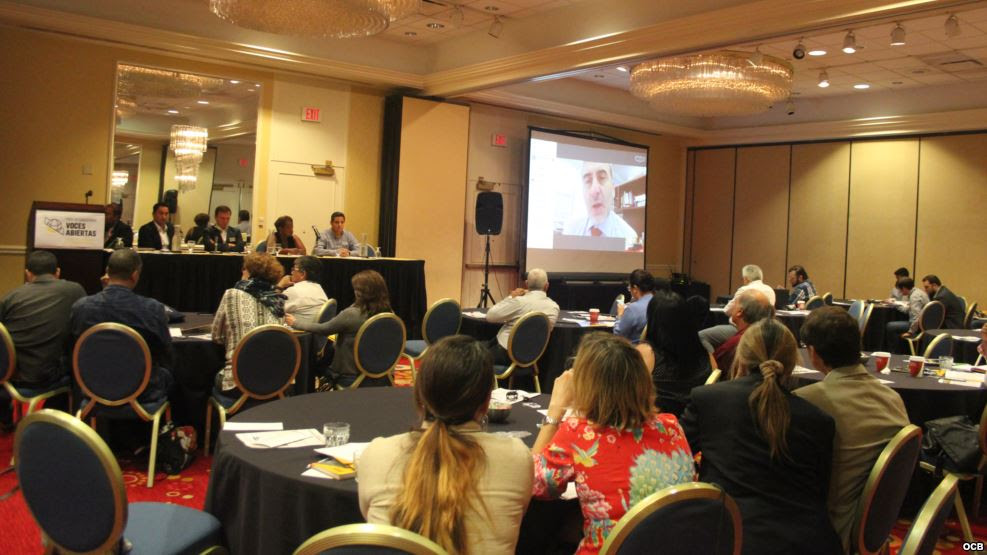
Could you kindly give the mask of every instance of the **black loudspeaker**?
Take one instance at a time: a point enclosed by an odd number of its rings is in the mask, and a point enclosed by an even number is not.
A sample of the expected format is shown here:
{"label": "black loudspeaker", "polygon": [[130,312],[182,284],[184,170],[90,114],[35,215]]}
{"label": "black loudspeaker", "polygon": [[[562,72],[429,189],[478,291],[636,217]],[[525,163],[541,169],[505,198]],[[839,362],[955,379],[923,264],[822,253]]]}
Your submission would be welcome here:
{"label": "black loudspeaker", "polygon": [[503,199],[501,193],[497,192],[481,192],[477,194],[475,215],[476,229],[477,233],[481,235],[499,235],[501,232],[503,216]]}
{"label": "black loudspeaker", "polygon": [[168,189],[170,190],[165,190],[161,202],[165,203],[169,208],[169,213],[173,215],[173,214],[177,213],[178,207],[177,205],[178,201],[178,190],[172,189]]}

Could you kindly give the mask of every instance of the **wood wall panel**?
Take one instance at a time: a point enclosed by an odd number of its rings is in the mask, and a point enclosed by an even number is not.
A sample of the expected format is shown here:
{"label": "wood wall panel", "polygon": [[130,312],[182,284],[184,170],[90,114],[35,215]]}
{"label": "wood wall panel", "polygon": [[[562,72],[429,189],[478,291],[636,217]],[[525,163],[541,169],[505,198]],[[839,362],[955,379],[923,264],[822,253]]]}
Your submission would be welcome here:
{"label": "wood wall panel", "polygon": [[847,248],[846,298],[880,299],[888,297],[894,281],[893,271],[902,266],[912,270],[914,257],[916,196],[918,178],[919,139],[860,141],[852,143],[850,178],[849,222]]}
{"label": "wood wall panel", "polygon": [[987,303],[987,281],[984,277],[984,270],[987,266],[987,168],[987,134],[973,134],[922,138],[920,150],[919,200],[915,274],[920,277],[929,274],[936,274],[948,288],[958,295],[965,296],[969,302]]}
{"label": "wood wall panel", "polygon": [[693,210],[692,241],[690,273],[693,278],[710,284],[712,297],[730,294],[729,282],[733,209],[735,157],[736,148],[697,150],[695,158],[695,176],[693,194]]}
{"label": "wood wall panel", "polygon": [[784,283],[786,272],[786,255],[789,201],[790,145],[739,148],[737,153],[735,206],[734,207],[733,266],[730,273],[730,287],[734,290],[742,284],[740,272],[744,265],[755,264],[761,266],[766,284],[777,285]]}
{"label": "wood wall panel", "polygon": [[835,297],[843,297],[846,252],[848,194],[850,159],[850,144],[845,142],[793,145],[792,151],[791,199],[787,265],[799,264],[805,267],[819,294],[831,291]]}

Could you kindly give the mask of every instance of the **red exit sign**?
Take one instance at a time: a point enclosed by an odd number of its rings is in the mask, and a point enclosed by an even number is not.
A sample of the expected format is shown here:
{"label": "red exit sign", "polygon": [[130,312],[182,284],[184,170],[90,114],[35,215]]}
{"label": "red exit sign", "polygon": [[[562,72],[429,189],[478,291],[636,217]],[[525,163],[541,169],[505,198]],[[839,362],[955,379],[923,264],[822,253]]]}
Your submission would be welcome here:
{"label": "red exit sign", "polygon": [[507,140],[506,135],[499,133],[493,133],[491,136],[491,142],[492,146],[503,147],[507,147]]}
{"label": "red exit sign", "polygon": [[314,107],[302,107],[302,121],[309,122],[321,122],[321,109]]}

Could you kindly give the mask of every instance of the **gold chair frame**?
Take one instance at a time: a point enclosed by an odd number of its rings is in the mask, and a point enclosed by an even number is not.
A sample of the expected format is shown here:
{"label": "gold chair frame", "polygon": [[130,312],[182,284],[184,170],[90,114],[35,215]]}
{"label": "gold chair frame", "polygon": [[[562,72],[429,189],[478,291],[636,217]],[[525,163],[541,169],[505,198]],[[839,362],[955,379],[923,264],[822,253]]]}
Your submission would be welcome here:
{"label": "gold chair frame", "polygon": [[813,310],[809,306],[817,302],[822,303],[818,306],[825,306],[825,303],[821,295],[815,295],[807,299],[804,306],[805,310]]}
{"label": "gold chair frame", "polygon": [[954,337],[950,334],[946,333],[942,333],[934,337],[926,348],[922,355],[924,358],[928,359],[930,354],[933,352],[934,348],[938,346],[938,344],[944,341],[952,341]]}
{"label": "gold chair frame", "polygon": [[743,532],[740,511],[732,497],[716,485],[700,482],[693,482],[670,486],[655,492],[639,502],[622,516],[608,534],[600,551],[600,555],[611,555],[617,553],[624,542],[637,525],[656,511],[680,502],[702,499],[714,501],[722,500],[726,510],[732,520],[734,533],[733,554],[737,555],[741,552]]}
{"label": "gold chair frame", "polygon": [[[75,380],[83,394],[89,397],[91,402],[84,408],[77,411],[76,417],[85,422],[90,413],[97,403],[108,406],[120,406],[129,404],[137,416],[143,420],[152,422],[151,443],[146,484],[148,488],[153,487],[159,431],[162,413],[169,421],[171,417],[170,403],[166,400],[156,412],[152,414],[148,413],[140,404],[137,399],[146,388],[150,380],[152,368],[152,361],[148,346],[141,335],[132,328],[123,324],[107,322],[94,325],[85,331],[77,340],[73,350],[72,363]],[[133,340],[140,346],[144,359],[144,375],[140,386],[130,395],[122,399],[112,401],[95,395],[82,380],[78,364],[78,360],[80,348],[89,337],[103,331],[113,331],[121,333]],[[94,428],[96,419],[93,417],[89,419],[90,426]]]}
{"label": "gold chair frame", "polygon": [[[294,381],[301,364],[301,346],[296,334],[292,330],[276,324],[267,324],[252,329],[241,338],[234,350],[231,362],[234,383],[236,387],[242,394],[228,410],[214,398],[210,395],[207,405],[206,412],[204,454],[208,456],[211,437],[212,411],[216,410],[220,431],[224,427],[228,416],[236,414],[249,399],[264,400],[276,397],[284,399],[284,392]],[[251,337],[270,331],[286,334],[291,337],[295,352],[295,363],[289,378],[283,386],[277,391],[267,395],[259,395],[248,390],[240,381],[238,361],[243,347]]]}
{"label": "gold chair frame", "polygon": [[[321,323],[324,315],[328,311],[330,307],[336,307],[338,303],[335,298],[329,298],[320,308],[316,317],[316,323]],[[321,358],[324,354],[326,346],[330,340],[332,340],[333,336],[327,336],[326,339],[327,341],[318,352],[318,356]]]}
{"label": "gold chair frame", "polygon": [[[360,374],[349,387],[337,386],[338,390],[349,389],[357,389],[366,378],[376,379],[386,377],[393,387],[394,381],[393,371],[399,361],[404,357],[403,348],[407,338],[406,329],[402,320],[391,312],[386,312],[375,315],[364,322],[359,329],[356,336],[353,348],[353,355],[354,361]],[[373,373],[369,372],[364,368],[359,356],[359,348],[365,332],[378,321],[387,319],[394,320],[399,324],[402,332],[401,344],[402,346],[401,350],[390,364],[387,369],[379,373]]]}
{"label": "gold chair frame", "polygon": [[360,545],[391,548],[405,551],[414,555],[447,555],[446,551],[435,542],[418,534],[396,527],[387,525],[362,523],[339,526],[317,533],[306,540],[294,551],[294,555],[317,555],[327,550],[338,547],[352,545]]}
{"label": "gold chair frame", "polygon": [[[498,388],[498,380],[509,379],[508,387],[513,389],[513,374],[516,369],[533,367],[533,379],[536,392],[540,394],[541,390],[539,380],[539,370],[537,362],[543,355],[546,349],[551,336],[552,326],[547,315],[541,312],[533,311],[525,314],[518,319],[512,327],[509,335],[507,351],[512,363],[500,374],[494,373],[494,388]],[[525,365],[518,363],[513,356],[513,345],[517,331],[521,328],[523,323],[532,318],[545,318],[548,330],[545,341],[538,355],[534,358],[532,363]]]}
{"label": "gold chair frame", "polygon": [[933,491],[927,499],[906,535],[898,551],[898,555],[918,555],[918,549],[931,531],[932,522],[936,517],[948,504],[953,503],[958,494],[958,477],[954,475],[947,475]]}
{"label": "gold chair frame", "polygon": [[717,383],[722,375],[722,371],[718,368],[714,368],[709,375],[703,385],[711,385]]}
{"label": "gold chair frame", "polygon": [[858,321],[858,328],[860,332],[861,337],[863,338],[865,334],[874,309],[874,303],[866,303],[861,313],[861,317]]}
{"label": "gold chair frame", "polygon": [[864,538],[865,524],[870,515],[877,487],[883,478],[891,461],[905,446],[909,441],[920,441],[922,433],[918,426],[910,424],[904,427],[889,440],[876,461],[870,472],[862,490],[851,535],[851,550],[861,555],[875,555],[882,552],[887,545],[887,541],[876,551],[867,551],[864,545]]}
{"label": "gold chair frame", "polygon": [[821,297],[823,301],[824,305],[831,306],[833,303],[833,296],[831,292],[827,292],[820,296]]}
{"label": "gold chair frame", "polygon": [[417,378],[417,370],[415,362],[424,356],[431,344],[431,342],[425,333],[430,318],[435,308],[445,303],[451,303],[455,304],[460,313],[459,322],[457,326],[456,331],[453,335],[458,334],[461,327],[462,319],[462,311],[461,304],[453,298],[443,298],[432,304],[427,310],[423,318],[422,327],[422,335],[426,345],[425,349],[418,355],[414,356],[406,352],[402,351],[402,358],[407,358],[411,366],[413,379]]}
{"label": "gold chair frame", "polygon": [[935,303],[943,307],[943,320],[941,320],[937,327],[941,327],[945,317],[945,308],[940,301],[931,301],[925,305],[918,316],[919,333],[913,337],[905,338],[909,345],[911,355],[917,355],[916,346],[919,345],[922,338],[926,330],[923,323],[923,316],[926,310]]}
{"label": "gold chair frame", "polygon": [[[38,404],[52,397],[67,393],[69,401],[69,411],[72,403],[71,390],[69,386],[65,386],[54,389],[33,397],[25,397],[10,383],[16,368],[16,348],[8,329],[0,322],[0,340],[6,345],[8,356],[5,368],[0,376],[0,381],[10,396],[12,401],[16,401],[13,405],[13,417],[15,422],[19,419],[35,411]],[[27,404],[27,411],[23,410],[22,404]]]}
{"label": "gold chair frame", "polygon": [[968,306],[963,320],[962,327],[964,329],[970,329],[974,317],[977,312],[978,306],[978,302],[974,302]]}

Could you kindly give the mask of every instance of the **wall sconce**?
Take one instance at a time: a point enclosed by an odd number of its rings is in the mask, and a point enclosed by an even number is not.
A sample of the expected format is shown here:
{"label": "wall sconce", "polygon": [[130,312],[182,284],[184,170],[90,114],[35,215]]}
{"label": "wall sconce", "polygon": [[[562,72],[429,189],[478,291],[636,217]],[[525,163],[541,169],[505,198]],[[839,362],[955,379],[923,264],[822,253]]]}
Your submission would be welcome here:
{"label": "wall sconce", "polygon": [[327,160],[325,165],[321,166],[317,165],[311,165],[311,168],[315,176],[333,177],[335,174],[335,170],[333,164],[331,160]]}

